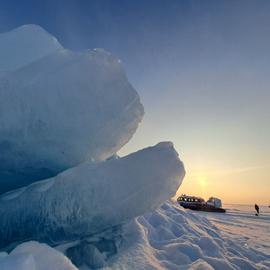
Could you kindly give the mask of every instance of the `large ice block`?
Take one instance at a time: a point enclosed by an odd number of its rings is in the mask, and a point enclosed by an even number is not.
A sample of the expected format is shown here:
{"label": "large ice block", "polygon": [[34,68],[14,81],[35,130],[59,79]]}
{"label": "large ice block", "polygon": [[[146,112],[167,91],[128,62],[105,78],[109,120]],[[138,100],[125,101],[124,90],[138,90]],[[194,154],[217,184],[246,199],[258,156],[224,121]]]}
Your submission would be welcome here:
{"label": "large ice block", "polygon": [[101,231],[129,220],[153,209],[169,198],[173,196],[181,183],[185,173],[184,167],[177,154],[171,142],[163,142],[124,157],[112,159],[94,164],[86,163],[66,171],[53,178],[35,183],[23,188],[4,194],[0,197],[0,216],[4,217],[0,224],[0,247],[3,248],[14,242],[29,239],[45,242],[51,245],[80,238]]}
{"label": "large ice block", "polygon": [[[75,52],[59,48],[35,61],[28,64],[21,68],[7,74],[0,79],[0,194],[7,191],[23,186],[35,181],[53,176],[62,171],[86,161],[97,161],[104,160],[114,154],[126,143],[130,140],[142,118],[144,112],[138,94],[128,81],[120,61],[104,50],[98,49],[81,52]],[[31,35],[30,29],[27,36],[30,40],[35,39]]]}

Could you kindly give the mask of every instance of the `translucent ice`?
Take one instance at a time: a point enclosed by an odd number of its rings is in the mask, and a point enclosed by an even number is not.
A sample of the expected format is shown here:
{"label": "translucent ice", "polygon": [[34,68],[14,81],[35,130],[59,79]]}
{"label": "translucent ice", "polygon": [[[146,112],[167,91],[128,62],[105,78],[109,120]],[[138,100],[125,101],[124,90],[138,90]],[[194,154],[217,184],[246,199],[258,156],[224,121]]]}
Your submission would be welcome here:
{"label": "translucent ice", "polygon": [[[46,43],[36,42],[34,47],[42,46],[26,59],[20,60],[18,65],[14,63],[13,68],[24,63],[23,67],[7,74],[0,79],[0,194],[9,190],[23,186],[35,181],[51,177],[64,170],[86,161],[97,161],[104,160],[117,152],[131,138],[143,116],[143,107],[135,90],[129,83],[120,62],[109,53],[101,49],[82,52],[73,52],[62,48],[49,34],[38,31],[41,36],[52,41]],[[26,27],[27,33],[24,38],[30,43],[36,40],[36,27]],[[10,36],[15,37],[20,36],[24,27],[5,34],[0,37],[0,54],[2,46],[1,41],[6,39]],[[25,64],[27,59],[31,63]],[[21,50],[20,55],[25,53]]]}
{"label": "translucent ice", "polygon": [[122,223],[155,208],[167,199],[173,196],[181,183],[185,173],[183,165],[173,147],[172,143],[164,142],[152,147],[147,148],[122,158],[112,159],[94,164],[86,163],[66,171],[51,179],[34,183],[27,187],[0,196],[0,216],[4,216],[0,224],[0,247],[5,247],[14,242],[32,239],[53,244],[69,240],[77,239],[103,230]]}
{"label": "translucent ice", "polygon": [[39,26],[35,25],[24,25],[12,31],[5,33],[0,33],[0,75],[8,72],[13,71],[24,66],[57,50],[63,48],[56,39]]}

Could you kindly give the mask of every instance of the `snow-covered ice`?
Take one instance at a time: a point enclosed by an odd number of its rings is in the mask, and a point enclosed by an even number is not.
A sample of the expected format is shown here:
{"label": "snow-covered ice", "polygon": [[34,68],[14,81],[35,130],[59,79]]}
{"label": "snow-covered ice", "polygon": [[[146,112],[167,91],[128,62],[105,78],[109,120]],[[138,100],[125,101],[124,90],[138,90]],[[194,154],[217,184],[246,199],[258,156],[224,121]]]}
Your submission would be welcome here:
{"label": "snow-covered ice", "polygon": [[[138,94],[128,81],[121,65],[118,60],[109,53],[101,49],[78,52],[62,49],[55,39],[39,27],[33,26],[25,26],[0,35],[0,53],[7,54],[12,59],[13,46],[20,44],[18,40],[23,36],[26,44],[17,54],[23,55],[23,59],[19,58],[19,63],[12,66],[13,70],[0,78],[0,194],[7,191],[23,186],[35,181],[53,176],[62,171],[86,161],[95,161],[104,160],[113,155],[125,144],[130,140],[142,118],[144,112]],[[33,44],[33,54],[23,52]],[[14,44],[8,48],[9,38]]]}
{"label": "snow-covered ice", "polygon": [[[83,270],[98,269],[108,270],[119,269],[158,270],[169,269],[186,270],[268,270],[270,266],[270,212],[269,208],[262,209],[262,217],[256,217],[252,206],[246,209],[242,206],[230,206],[226,214],[194,212],[190,210],[186,210],[171,201],[167,201],[159,208],[142,216],[135,218],[121,226],[100,234],[96,234],[81,241],[76,241],[59,246],[55,249],[68,255],[77,265],[77,269]],[[57,268],[57,270],[65,270],[70,268]],[[1,252],[0,254],[0,270],[1,266]]]}
{"label": "snow-covered ice", "polygon": [[[208,217],[215,226],[221,230],[223,235],[227,237],[232,238],[236,241],[242,246],[248,247],[259,252],[268,253],[266,254],[270,255],[270,208],[266,206],[260,206],[260,213],[259,217],[254,216],[255,212],[254,205],[224,205],[228,209],[226,215],[208,215]],[[201,215],[205,215],[202,212]]]}
{"label": "snow-covered ice", "polygon": [[163,142],[124,157],[111,159],[103,162],[94,163],[86,163],[65,171],[53,178],[35,183],[23,188],[3,194],[0,198],[0,216],[4,217],[0,224],[0,247],[4,247],[16,241],[31,239],[42,241],[53,244],[69,240],[74,240],[95,233],[124,222],[154,209],[167,199],[174,196],[176,191],[180,185],[185,174],[184,167],[177,154],[171,142]]}
{"label": "snow-covered ice", "polygon": [[[270,265],[270,211],[266,212],[259,218],[254,215],[254,211],[251,207],[248,214],[243,215],[243,211],[240,207],[238,214],[232,214],[230,210],[227,214],[195,212],[191,210],[186,210],[176,204],[177,203],[167,202],[155,211],[135,219],[125,226],[126,243],[119,251],[119,255],[110,261],[109,265],[111,269],[177,269],[230,270],[269,269]],[[228,232],[224,231],[223,226],[224,222],[231,223],[230,227],[232,231]],[[253,236],[248,232],[254,229]],[[254,222],[257,226],[253,226]]]}

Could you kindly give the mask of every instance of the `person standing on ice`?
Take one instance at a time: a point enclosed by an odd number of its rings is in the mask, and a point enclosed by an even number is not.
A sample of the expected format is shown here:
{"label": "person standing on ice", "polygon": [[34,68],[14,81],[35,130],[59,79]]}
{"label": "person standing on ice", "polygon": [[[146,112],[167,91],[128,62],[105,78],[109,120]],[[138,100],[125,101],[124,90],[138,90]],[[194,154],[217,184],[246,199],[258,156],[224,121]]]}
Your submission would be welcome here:
{"label": "person standing on ice", "polygon": [[257,213],[254,215],[258,216],[259,214],[259,207],[256,203],[255,205],[255,209]]}

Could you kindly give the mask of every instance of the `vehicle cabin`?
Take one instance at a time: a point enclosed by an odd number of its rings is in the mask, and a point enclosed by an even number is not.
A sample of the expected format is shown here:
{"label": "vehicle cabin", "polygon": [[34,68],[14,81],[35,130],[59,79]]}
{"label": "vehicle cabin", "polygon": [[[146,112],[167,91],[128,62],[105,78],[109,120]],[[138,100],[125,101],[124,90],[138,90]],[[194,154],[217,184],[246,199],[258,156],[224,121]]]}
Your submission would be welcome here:
{"label": "vehicle cabin", "polygon": [[212,206],[217,208],[221,208],[222,207],[222,203],[220,199],[214,197],[210,197],[207,202],[207,205]]}
{"label": "vehicle cabin", "polygon": [[200,203],[200,204],[205,202],[205,200],[204,199],[199,197],[191,196],[181,195],[183,196],[180,196],[177,200],[178,202],[182,202],[186,203],[184,202],[191,203],[189,202],[194,203]]}

